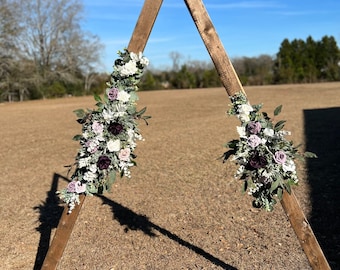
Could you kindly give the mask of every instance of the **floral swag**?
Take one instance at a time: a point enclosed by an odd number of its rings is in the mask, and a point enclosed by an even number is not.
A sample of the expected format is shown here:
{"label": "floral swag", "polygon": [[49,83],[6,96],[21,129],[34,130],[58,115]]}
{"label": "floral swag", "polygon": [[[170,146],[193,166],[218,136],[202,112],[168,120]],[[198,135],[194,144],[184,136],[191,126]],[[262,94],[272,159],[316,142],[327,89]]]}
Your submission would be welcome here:
{"label": "floral swag", "polygon": [[80,148],[76,157],[74,172],[71,177],[71,181],[66,188],[58,192],[59,196],[69,207],[70,214],[76,205],[80,203],[79,196],[81,194],[90,195],[110,191],[112,185],[116,178],[116,172],[122,176],[131,177],[130,167],[136,165],[134,160],[136,156],[134,152],[137,140],[143,140],[138,128],[136,120],[140,119],[147,120],[150,116],[144,116],[145,108],[139,111],[136,110],[138,84],[149,62],[141,53],[137,54],[128,52],[125,48],[124,52],[118,52],[119,57],[115,62],[110,82],[107,83],[107,88],[102,98],[96,94],[94,97],[97,102],[95,110],[88,110],[79,109],[74,111],[79,120],[77,120],[82,126],[82,134],[74,136],[74,140],[80,141]]}
{"label": "floral swag", "polygon": [[[298,152],[298,146],[294,146],[292,141],[288,141],[284,136],[292,134],[288,131],[283,130],[286,121],[282,120],[274,124],[271,118],[264,112],[259,112],[263,105],[250,105],[244,93],[238,93],[231,97],[231,105],[228,114],[237,116],[242,125],[237,127],[237,131],[240,137],[239,139],[230,141],[226,145],[230,150],[224,154],[224,161],[231,156],[233,161],[238,165],[238,168],[235,177],[244,181],[243,190],[244,192],[248,190],[248,194],[254,196],[253,206],[266,209],[268,211],[272,211],[276,201],[275,197],[281,200],[284,189],[291,194],[291,186],[297,185],[298,181],[294,159],[297,158],[316,157],[316,155],[310,152],[306,152],[302,154]],[[282,104],[274,110],[274,116],[276,116],[281,112]]]}

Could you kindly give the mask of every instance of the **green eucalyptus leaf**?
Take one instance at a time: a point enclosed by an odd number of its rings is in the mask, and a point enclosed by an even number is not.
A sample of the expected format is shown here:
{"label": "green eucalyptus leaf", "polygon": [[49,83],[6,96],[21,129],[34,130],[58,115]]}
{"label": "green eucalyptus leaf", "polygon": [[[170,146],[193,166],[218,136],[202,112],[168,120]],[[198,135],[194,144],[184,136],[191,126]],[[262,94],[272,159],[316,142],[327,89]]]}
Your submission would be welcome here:
{"label": "green eucalyptus leaf", "polygon": [[144,108],[137,112],[136,115],[137,116],[139,117],[140,116],[144,114],[147,108],[145,106]]}
{"label": "green eucalyptus leaf", "polygon": [[274,114],[276,116],[280,114],[282,109],[282,105],[279,105],[276,109],[275,107]]}
{"label": "green eucalyptus leaf", "polygon": [[270,191],[271,193],[276,190],[280,185],[281,187],[281,181],[277,179],[271,184]]}
{"label": "green eucalyptus leaf", "polygon": [[116,173],[115,171],[111,171],[109,174],[107,179],[106,182],[105,186],[106,190],[110,192],[112,187],[112,185],[114,182],[116,178]]}
{"label": "green eucalyptus leaf", "polygon": [[286,121],[284,120],[280,120],[282,121],[277,122],[274,127],[275,132],[276,131],[280,131],[284,126]]}
{"label": "green eucalyptus leaf", "polygon": [[79,135],[75,135],[72,139],[76,141],[80,141],[82,137],[82,135],[78,134]]}
{"label": "green eucalyptus leaf", "polygon": [[315,153],[311,152],[307,152],[309,151],[306,152],[302,155],[306,158],[317,158],[317,155]]}
{"label": "green eucalyptus leaf", "polygon": [[97,94],[94,94],[94,97],[95,101],[99,102],[103,102],[102,101],[101,97]]}
{"label": "green eucalyptus leaf", "polygon": [[290,194],[291,194],[291,187],[289,183],[288,182],[285,186],[286,191]]}
{"label": "green eucalyptus leaf", "polygon": [[236,149],[237,147],[238,142],[239,144],[239,140],[231,140],[233,141],[229,141],[228,144],[227,142],[225,146],[231,148],[232,149]]}
{"label": "green eucalyptus leaf", "polygon": [[277,196],[279,200],[282,200],[283,190],[280,186],[277,190]]}
{"label": "green eucalyptus leaf", "polygon": [[78,118],[84,118],[86,115],[86,113],[84,109],[78,109],[73,111],[76,115]]}

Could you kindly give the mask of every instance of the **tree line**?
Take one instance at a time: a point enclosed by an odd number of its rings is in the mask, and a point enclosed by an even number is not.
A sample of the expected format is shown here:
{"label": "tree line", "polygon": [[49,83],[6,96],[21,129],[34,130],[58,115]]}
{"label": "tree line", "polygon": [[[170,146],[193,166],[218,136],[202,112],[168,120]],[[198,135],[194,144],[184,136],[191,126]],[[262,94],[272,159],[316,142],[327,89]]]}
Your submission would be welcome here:
{"label": "tree line", "polygon": [[[87,32],[81,28],[83,9],[82,0],[0,0],[0,102],[8,101],[59,97],[69,95],[85,95],[102,92],[109,77],[107,73],[98,73],[97,69],[100,64],[100,53],[104,47],[97,36]],[[310,35],[306,40],[296,39],[291,41],[284,39],[280,46],[279,51],[275,56],[265,55],[254,57],[243,57],[231,59],[236,71],[243,85],[255,85],[297,83],[308,83],[340,80],[340,51],[333,36],[324,36],[321,40],[315,41]],[[177,52],[171,52],[169,56],[172,61],[172,67],[165,70],[148,69],[140,84],[140,90],[173,89],[220,87],[221,83],[214,65],[210,62],[193,60],[185,61],[183,56]]]}
{"label": "tree line", "polygon": [[[236,71],[243,85],[261,85],[276,84],[299,83],[308,83],[332,81],[340,81],[340,50],[333,36],[324,36],[321,40],[316,41],[310,36],[305,40],[299,39],[295,39],[291,41],[284,39],[281,44],[278,53],[274,56],[266,55],[262,55],[255,57],[245,57],[235,58],[231,60]],[[180,60],[182,57],[179,53],[173,52],[169,55],[172,59],[173,65],[171,69],[167,71],[149,71],[144,77],[142,84],[142,89],[187,88],[197,88],[221,86],[217,72],[212,63],[208,63],[200,61],[188,61],[180,65]]]}

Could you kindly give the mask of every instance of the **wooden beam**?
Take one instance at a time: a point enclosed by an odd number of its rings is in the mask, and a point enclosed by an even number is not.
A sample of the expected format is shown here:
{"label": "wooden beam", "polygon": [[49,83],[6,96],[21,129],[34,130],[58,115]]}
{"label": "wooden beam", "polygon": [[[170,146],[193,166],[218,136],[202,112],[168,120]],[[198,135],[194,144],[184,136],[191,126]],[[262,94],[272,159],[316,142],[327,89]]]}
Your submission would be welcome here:
{"label": "wooden beam", "polygon": [[187,6],[196,26],[201,37],[213,62],[220,77],[221,81],[229,96],[231,96],[238,92],[245,92],[240,81],[228,56],[209,16],[202,1],[198,0],[184,0]]}
{"label": "wooden beam", "polygon": [[159,11],[162,4],[163,0],[145,0],[143,7],[137,22],[133,33],[131,38],[127,49],[131,52],[139,53],[144,51],[147,42],[151,32]]}
{"label": "wooden beam", "polygon": [[291,194],[289,194],[286,192],[283,193],[283,198],[281,204],[288,217],[293,228],[306,255],[313,269],[322,270],[331,269],[316,238],[312,229],[300,206],[296,197],[292,189]]}
{"label": "wooden beam", "polygon": [[[199,33],[209,53],[224,86],[229,96],[231,96],[240,91],[245,93],[244,89],[222,44],[207,12],[204,5],[201,0],[184,0],[195,23]],[[293,192],[289,196],[288,192],[284,192],[281,202],[282,206],[288,217],[304,251],[313,269],[330,269],[329,265],[307,220]]]}
{"label": "wooden beam", "polygon": [[54,236],[44,261],[43,265],[41,269],[44,270],[52,270],[57,269],[57,266],[61,259],[65,248],[69,239],[75,223],[77,219],[85,199],[85,195],[80,195],[80,204],[75,206],[71,214],[68,213],[68,208],[66,205],[65,207]]}
{"label": "wooden beam", "polygon": [[[75,206],[71,214],[68,214],[68,208],[66,205],[65,207],[57,228],[53,239],[43,263],[42,270],[55,270],[62,257],[65,248],[72,232],[74,226],[83,204],[86,196],[82,195],[80,197],[80,204]],[[162,3],[162,0],[146,0],[143,7],[130,41],[128,46],[128,50],[136,53],[143,52]]]}

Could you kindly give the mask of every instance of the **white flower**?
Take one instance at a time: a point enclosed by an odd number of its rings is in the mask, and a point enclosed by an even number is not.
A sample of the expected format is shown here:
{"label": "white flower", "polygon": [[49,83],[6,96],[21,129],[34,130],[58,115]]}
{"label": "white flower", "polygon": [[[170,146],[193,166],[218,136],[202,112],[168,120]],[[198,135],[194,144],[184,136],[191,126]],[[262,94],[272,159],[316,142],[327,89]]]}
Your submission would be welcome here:
{"label": "white flower", "polygon": [[130,56],[131,60],[135,61],[136,62],[140,61],[140,60],[142,57],[142,53],[140,52],[137,54],[133,52],[130,52]]}
{"label": "white flower", "polygon": [[246,132],[245,127],[240,126],[242,127],[237,126],[236,128],[238,133],[241,138],[244,137],[242,138],[246,137]]}
{"label": "white flower", "polygon": [[135,138],[134,137],[135,133],[133,129],[129,129],[127,130],[128,140],[131,141]]}
{"label": "white flower", "polygon": [[104,109],[102,112],[103,117],[106,122],[108,122],[113,119],[113,113],[112,111],[108,109]]}
{"label": "white flower", "polygon": [[119,151],[121,147],[121,143],[119,139],[115,140],[111,140],[107,143],[107,147],[110,152],[115,152]]}
{"label": "white flower", "polygon": [[278,135],[281,137],[283,137],[287,135],[291,135],[291,132],[290,131],[280,130],[279,132],[278,130]]}
{"label": "white flower", "polygon": [[136,62],[132,60],[126,63],[126,64],[122,66],[118,66],[117,69],[123,77],[124,76],[129,76],[137,73],[138,69],[136,65]]}
{"label": "white flower", "polygon": [[82,134],[83,138],[87,139],[89,136],[89,132],[86,131]]}
{"label": "white flower", "polygon": [[89,166],[89,170],[94,173],[97,171],[97,165],[96,164],[92,164]]}
{"label": "white flower", "polygon": [[119,91],[118,94],[117,99],[123,102],[128,102],[130,97],[130,94],[123,90]]}
{"label": "white flower", "polygon": [[93,171],[89,171],[85,172],[85,173],[83,177],[84,180],[88,182],[92,182],[97,178],[97,174],[92,172]]}
{"label": "white flower", "polygon": [[290,159],[285,162],[287,163],[282,164],[282,168],[284,172],[295,172],[296,168],[295,164],[293,160]]}
{"label": "white flower", "polygon": [[132,52],[130,54],[131,59],[136,62],[140,62],[142,65],[147,66],[149,65],[149,60],[145,57],[143,56],[142,52],[140,52],[137,54],[136,54]]}
{"label": "white flower", "polygon": [[265,128],[263,132],[264,134],[265,135],[269,137],[273,137],[274,135],[274,130],[269,128]]}
{"label": "white flower", "polygon": [[148,66],[149,65],[149,61],[148,58],[144,57],[143,56],[140,60],[140,63],[145,66]]}
{"label": "white flower", "polygon": [[273,174],[271,171],[267,172],[266,170],[263,170],[262,175],[263,176],[267,178],[271,178]]}
{"label": "white flower", "polygon": [[244,170],[245,170],[245,166],[244,165],[240,165],[236,172],[235,177],[237,177],[243,174]]}
{"label": "white flower", "polygon": [[238,106],[238,113],[241,114],[245,114],[249,115],[249,113],[253,111],[253,110],[252,106],[251,106],[247,104],[242,104]]}
{"label": "white flower", "polygon": [[241,113],[243,114],[238,114],[237,116],[240,120],[241,122],[246,123],[244,122],[249,122],[250,120],[249,114],[247,114]]}
{"label": "white flower", "polygon": [[127,108],[127,106],[121,103],[120,103],[116,105],[116,112],[114,113],[114,117],[121,117],[127,114],[126,110]]}
{"label": "white flower", "polygon": [[85,157],[87,158],[82,158],[78,160],[78,164],[79,168],[87,167],[89,164],[90,159],[92,158],[89,157]]}

